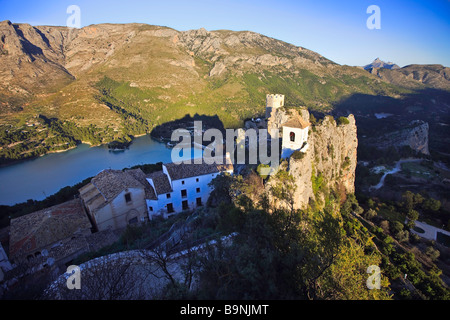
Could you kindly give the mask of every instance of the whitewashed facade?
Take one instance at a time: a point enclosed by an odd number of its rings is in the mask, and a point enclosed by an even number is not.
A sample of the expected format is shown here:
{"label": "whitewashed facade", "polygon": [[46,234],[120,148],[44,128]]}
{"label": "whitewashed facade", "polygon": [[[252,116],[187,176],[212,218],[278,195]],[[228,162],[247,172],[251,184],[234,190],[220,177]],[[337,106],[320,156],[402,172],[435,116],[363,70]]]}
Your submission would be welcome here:
{"label": "whitewashed facade", "polygon": [[[205,205],[211,192],[213,189],[208,185],[216,176],[222,172],[233,173],[233,167],[231,164],[222,167],[220,166],[200,164],[182,164],[178,165],[170,164],[163,164],[163,171],[147,176],[147,180],[154,191],[155,195],[154,199],[146,199],[147,203],[149,219],[159,216],[166,218],[172,215],[183,211],[196,209],[194,208]],[[165,188],[161,188],[161,184],[165,184]]]}
{"label": "whitewashed facade", "polygon": [[307,140],[308,138],[309,127],[303,128],[283,126],[282,145],[282,151],[281,158],[287,158],[291,156],[294,151],[300,150],[301,152],[305,152],[308,148]]}

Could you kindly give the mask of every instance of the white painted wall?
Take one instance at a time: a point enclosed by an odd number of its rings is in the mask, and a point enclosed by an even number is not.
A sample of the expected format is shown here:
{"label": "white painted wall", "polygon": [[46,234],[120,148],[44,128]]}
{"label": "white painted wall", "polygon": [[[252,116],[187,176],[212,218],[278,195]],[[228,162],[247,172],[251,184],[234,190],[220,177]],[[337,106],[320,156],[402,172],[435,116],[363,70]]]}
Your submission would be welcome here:
{"label": "white painted wall", "polygon": [[[302,147],[303,143],[307,141],[308,135],[309,127],[303,129],[297,128],[283,127],[282,146],[282,153],[281,157],[286,158],[290,156],[294,151],[298,150]],[[291,131],[295,133],[295,141],[290,141],[290,135]]]}
{"label": "white painted wall", "polygon": [[[205,205],[212,190],[213,189],[207,185],[220,173],[212,173],[214,174],[209,174],[177,180],[172,180],[172,191],[170,194],[170,199],[167,199],[166,194],[158,195],[158,200],[151,200],[147,199],[147,208],[152,207],[153,211],[149,211],[149,219],[151,219],[157,215],[161,215],[165,218],[173,214],[179,213],[183,211],[182,204],[183,200],[187,200],[189,208],[186,210],[194,210],[197,206],[197,198],[201,198],[202,205]],[[173,203],[174,213],[167,213],[167,203]],[[182,197],[181,191],[185,189],[187,193],[187,197]],[[199,192],[197,192],[197,188],[200,188]],[[228,172],[231,174],[234,172],[230,171]]]}

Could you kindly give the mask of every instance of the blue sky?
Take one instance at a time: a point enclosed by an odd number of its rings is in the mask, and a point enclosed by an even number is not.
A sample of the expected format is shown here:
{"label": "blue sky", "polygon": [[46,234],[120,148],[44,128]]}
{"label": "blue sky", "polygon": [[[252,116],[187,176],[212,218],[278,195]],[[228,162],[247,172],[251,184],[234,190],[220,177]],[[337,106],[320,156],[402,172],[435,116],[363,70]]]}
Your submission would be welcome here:
{"label": "blue sky", "polygon": [[[422,64],[441,64],[450,67],[450,0],[421,1],[385,0],[345,0],[341,1],[323,0],[239,0],[224,0],[220,1],[202,0],[189,1],[177,0],[156,0],[96,1],[74,0],[22,1],[0,0],[0,20],[10,20],[15,23],[28,23],[32,25],[65,25],[68,17],[66,10],[69,5],[79,5],[81,12],[81,26],[100,23],[124,23],[137,22],[171,27],[178,30],[197,29],[203,27],[208,30],[226,29],[233,30],[250,30],[315,51],[340,64],[355,65],[364,65],[379,57],[383,60],[394,62],[401,66],[415,63]],[[381,29],[367,29],[366,22],[371,15],[365,12],[370,5],[377,5],[381,12]]]}

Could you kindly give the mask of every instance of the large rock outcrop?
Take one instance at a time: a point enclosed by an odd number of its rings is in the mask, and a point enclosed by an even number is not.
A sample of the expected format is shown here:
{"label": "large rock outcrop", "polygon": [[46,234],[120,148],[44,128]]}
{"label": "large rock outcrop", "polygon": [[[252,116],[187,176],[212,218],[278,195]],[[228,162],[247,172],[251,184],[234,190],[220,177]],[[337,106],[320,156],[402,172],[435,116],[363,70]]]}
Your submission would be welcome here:
{"label": "large rock outcrop", "polygon": [[369,140],[369,142],[379,148],[385,149],[392,146],[395,147],[409,146],[413,150],[419,153],[429,155],[428,141],[428,137],[429,127],[428,123],[421,120],[414,120],[406,127],[396,131],[387,133],[376,139]]}
{"label": "large rock outcrop", "polygon": [[[294,177],[296,186],[294,197],[294,209],[305,209],[312,201],[322,205],[326,197],[331,192],[340,196],[341,199],[345,199],[346,195],[354,192],[355,173],[357,161],[357,130],[354,116],[350,115],[338,123],[332,116],[327,116],[322,120],[312,126],[309,130],[308,142],[309,146],[305,153],[295,152],[288,160],[288,165],[285,169]],[[299,112],[303,117],[307,116],[304,120],[309,120],[309,114],[304,108]],[[282,118],[281,113],[284,111],[279,109],[276,116]],[[268,189],[272,182],[269,179]]]}

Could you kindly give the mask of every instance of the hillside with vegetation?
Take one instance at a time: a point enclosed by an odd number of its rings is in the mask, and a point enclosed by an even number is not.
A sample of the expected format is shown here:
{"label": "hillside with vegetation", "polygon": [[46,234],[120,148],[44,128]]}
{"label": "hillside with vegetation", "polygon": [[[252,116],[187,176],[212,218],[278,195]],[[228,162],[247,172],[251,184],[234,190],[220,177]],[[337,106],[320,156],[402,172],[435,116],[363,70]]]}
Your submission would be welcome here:
{"label": "hillside with vegetation", "polygon": [[0,25],[0,126],[2,131],[0,157],[2,163],[70,148],[82,141],[94,145],[116,141],[129,141],[134,136],[151,132],[156,126],[190,115],[218,116],[226,128],[241,127],[244,119],[264,114],[265,95],[274,91],[286,95],[286,105],[303,106],[322,112],[329,112],[356,94],[364,96],[363,103],[378,95],[395,98],[412,93],[411,89],[387,82],[361,68],[339,65],[312,51],[249,31],[238,32],[225,30],[209,31],[203,30],[178,31],[171,28],[141,24],[108,24],[94,25],[78,29],[20,24],[3,21]]}

